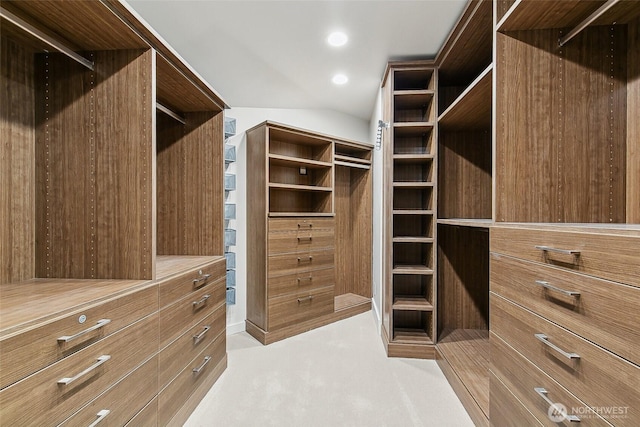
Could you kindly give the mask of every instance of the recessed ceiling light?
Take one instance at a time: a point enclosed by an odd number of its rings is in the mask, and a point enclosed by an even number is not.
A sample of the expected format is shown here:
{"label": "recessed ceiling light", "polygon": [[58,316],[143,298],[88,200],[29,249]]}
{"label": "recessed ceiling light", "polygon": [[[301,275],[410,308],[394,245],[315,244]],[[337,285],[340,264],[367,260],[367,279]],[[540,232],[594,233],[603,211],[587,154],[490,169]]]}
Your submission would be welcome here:
{"label": "recessed ceiling light", "polygon": [[342,46],[346,44],[348,40],[348,38],[346,34],[342,32],[333,32],[328,36],[327,41],[331,46],[333,46],[337,47]]}
{"label": "recessed ceiling light", "polygon": [[348,78],[346,75],[342,74],[337,74],[333,76],[332,81],[334,84],[341,85],[345,84],[348,82]]}

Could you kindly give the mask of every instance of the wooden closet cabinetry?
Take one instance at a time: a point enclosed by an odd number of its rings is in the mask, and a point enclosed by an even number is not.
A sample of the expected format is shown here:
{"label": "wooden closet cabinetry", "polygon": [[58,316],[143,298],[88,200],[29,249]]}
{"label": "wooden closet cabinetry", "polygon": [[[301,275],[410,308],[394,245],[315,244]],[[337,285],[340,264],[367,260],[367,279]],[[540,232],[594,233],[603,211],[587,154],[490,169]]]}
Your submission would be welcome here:
{"label": "wooden closet cabinetry", "polygon": [[[18,425],[87,425],[99,421],[111,425],[181,425],[226,366],[224,285],[226,273],[223,240],[223,131],[224,101],[124,2],[109,0],[73,2],[67,1],[2,1],[0,34],[0,134],[2,142],[0,164],[0,209],[0,418],[3,423]],[[195,341],[190,334],[199,335],[206,325],[208,336]]]}
{"label": "wooden closet cabinetry", "polygon": [[[371,146],[270,122],[266,122],[247,131],[247,199],[249,248],[248,255],[248,284],[247,331],[265,344],[371,309],[371,180],[369,171],[371,163]],[[348,263],[346,255],[357,257],[357,264]]]}

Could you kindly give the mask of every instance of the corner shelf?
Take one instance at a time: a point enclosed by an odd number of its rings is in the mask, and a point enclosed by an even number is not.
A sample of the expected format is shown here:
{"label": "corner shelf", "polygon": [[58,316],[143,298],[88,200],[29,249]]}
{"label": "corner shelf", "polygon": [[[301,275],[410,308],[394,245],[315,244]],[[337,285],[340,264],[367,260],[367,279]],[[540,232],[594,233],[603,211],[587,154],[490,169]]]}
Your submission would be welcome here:
{"label": "corner shelf", "polygon": [[441,129],[455,128],[455,131],[475,129],[487,129],[491,127],[491,110],[492,84],[492,77],[493,65],[489,65],[466,89],[439,117],[438,121]]}

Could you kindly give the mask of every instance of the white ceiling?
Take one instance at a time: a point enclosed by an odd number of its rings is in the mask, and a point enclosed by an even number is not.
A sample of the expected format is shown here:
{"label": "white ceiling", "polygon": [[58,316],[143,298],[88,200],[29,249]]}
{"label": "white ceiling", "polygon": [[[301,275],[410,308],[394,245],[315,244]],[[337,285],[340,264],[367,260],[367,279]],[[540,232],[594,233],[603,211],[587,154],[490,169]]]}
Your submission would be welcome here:
{"label": "white ceiling", "polygon": [[[467,0],[299,0],[295,1],[267,0],[127,0],[130,4],[196,71],[216,89],[231,107],[293,108],[328,109],[369,120],[386,63],[390,59],[417,59],[434,57],[460,15]],[[340,29],[348,35],[350,41],[341,48],[330,47],[326,42],[327,34]],[[349,76],[349,82],[341,87],[331,83],[331,78],[337,71]]]}

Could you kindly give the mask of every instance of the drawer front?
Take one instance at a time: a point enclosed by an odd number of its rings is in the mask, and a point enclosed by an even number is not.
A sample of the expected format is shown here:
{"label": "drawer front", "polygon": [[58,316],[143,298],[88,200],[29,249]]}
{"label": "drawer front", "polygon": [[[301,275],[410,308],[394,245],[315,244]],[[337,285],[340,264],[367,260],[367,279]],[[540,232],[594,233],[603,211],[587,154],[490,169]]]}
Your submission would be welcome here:
{"label": "drawer front", "polygon": [[268,277],[270,278],[284,275],[297,274],[314,270],[326,268],[330,268],[334,266],[334,253],[332,249],[331,251],[316,251],[304,253],[297,253],[277,255],[268,257]]}
{"label": "drawer front", "polygon": [[497,427],[541,426],[543,425],[523,404],[518,398],[513,395],[500,379],[499,379],[490,371],[490,425]]}
{"label": "drawer front", "polygon": [[220,278],[218,281],[197,292],[193,293],[174,304],[160,310],[160,349],[162,349],[174,340],[200,322],[224,303],[226,296],[226,281]]}
{"label": "drawer front", "polygon": [[334,313],[334,287],[329,287],[316,290],[302,291],[296,294],[269,299],[268,305],[269,321],[268,319],[269,330],[273,330],[306,321],[314,319],[323,315]]}
{"label": "drawer front", "polygon": [[591,341],[635,363],[640,364],[640,311],[640,289],[592,277],[565,271],[559,269],[496,254],[491,254],[491,290],[510,300],[515,302]]}
{"label": "drawer front", "polygon": [[269,218],[268,220],[269,232],[276,231],[297,231],[323,229],[335,229],[335,219],[329,218],[297,217],[299,218]]}
{"label": "drawer front", "polygon": [[289,275],[276,277],[268,279],[268,297],[272,298],[296,292],[305,291],[327,287],[335,284],[335,268],[326,268],[324,269],[307,271]]}
{"label": "drawer front", "polygon": [[[491,330],[542,370],[590,406],[601,408],[628,408],[628,418],[610,420],[617,425],[631,425],[630,421],[640,419],[640,368],[633,364],[522,308],[492,293],[490,297],[491,311]],[[575,358],[568,358],[569,353]],[[544,335],[537,338],[536,334]]]}
{"label": "drawer front", "polygon": [[[578,271],[583,273],[634,286],[640,286],[640,236],[609,235],[600,233],[521,228],[493,227],[491,233],[491,251],[552,265],[571,271]],[[576,251],[580,252],[573,255],[557,251]],[[536,246],[549,248],[541,251]]]}
{"label": "drawer front", "polygon": [[272,255],[280,253],[295,252],[307,252],[311,250],[330,248],[334,248],[334,231],[331,229],[304,229],[306,230],[270,232],[268,236],[268,253]]}
{"label": "drawer front", "polygon": [[226,321],[226,305],[221,305],[213,312],[160,352],[159,357],[159,368],[158,381],[161,389],[183,370],[185,366],[191,361],[221,333],[225,331]]}
{"label": "drawer front", "polygon": [[157,394],[158,390],[157,383],[154,379],[157,375],[158,359],[155,355],[121,381],[62,424],[66,427],[76,426],[81,427],[86,427],[99,420],[99,427],[110,426],[116,427],[124,425],[150,402]]}
{"label": "drawer front", "polygon": [[[515,351],[496,335],[491,335],[492,370],[504,384],[544,426],[554,427],[558,425],[601,426],[611,426],[606,421],[591,411],[587,405]],[[564,412],[554,412],[550,403],[562,405],[566,408],[566,415],[574,416],[579,418],[579,425],[577,419],[572,420],[564,416]],[[491,402],[496,406],[501,406],[501,402]],[[536,425],[534,424],[520,423],[515,425]],[[494,382],[491,385],[493,393]],[[491,415],[493,420],[493,411]]]}
{"label": "drawer front", "polygon": [[[193,361],[165,388],[159,393],[158,400],[158,426],[166,426],[176,413],[184,404],[195,390],[211,376],[215,374],[215,368],[226,355],[226,333],[222,333],[208,346],[203,350],[200,357]],[[205,365],[205,357],[211,358]],[[199,371],[194,373],[194,369]]]}
{"label": "drawer front", "polygon": [[130,324],[158,310],[158,288],[154,285],[118,297],[69,314],[41,326],[19,334],[8,337],[0,342],[0,388],[3,388],[79,350],[88,346]]}
{"label": "drawer front", "polygon": [[159,305],[161,308],[173,303],[182,298],[197,292],[214,283],[226,275],[226,260],[222,258],[204,266],[193,269],[178,276],[159,283],[159,297],[160,301]]}
{"label": "drawer front", "polygon": [[[155,353],[158,333],[158,315],[154,314],[97,342],[1,391],[0,392],[0,405],[3,425],[56,425],[65,420]],[[78,377],[66,385],[58,384],[62,379]]]}
{"label": "drawer front", "polygon": [[126,427],[155,427],[159,424],[157,422],[158,404],[158,400],[157,395],[152,401],[129,421],[126,425]]}

